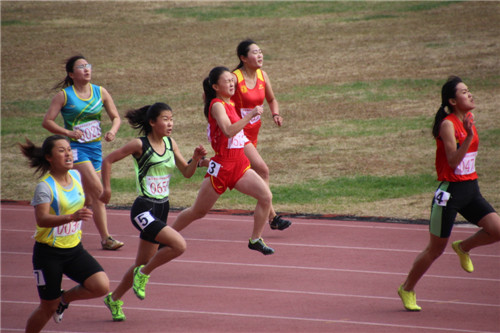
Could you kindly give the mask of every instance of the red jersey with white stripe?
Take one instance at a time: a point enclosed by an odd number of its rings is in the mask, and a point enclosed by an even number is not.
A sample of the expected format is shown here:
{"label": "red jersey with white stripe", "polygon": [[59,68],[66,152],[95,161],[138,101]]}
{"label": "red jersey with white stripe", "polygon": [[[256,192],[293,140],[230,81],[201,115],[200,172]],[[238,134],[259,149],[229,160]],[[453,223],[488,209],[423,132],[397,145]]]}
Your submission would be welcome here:
{"label": "red jersey with white stripe", "polygon": [[233,124],[241,119],[236,112],[234,105],[232,103],[227,103],[220,99],[214,98],[211,102],[209,109],[208,118],[207,136],[216,155],[227,158],[240,158],[244,153],[243,149],[248,140],[244,134],[243,129],[234,136],[229,138],[225,136],[221,129],[219,127],[216,119],[212,117],[211,112],[213,105],[218,102],[224,106],[227,115],[232,124]]}
{"label": "red jersey with white stripe", "polygon": [[[265,98],[265,91],[266,83],[261,69],[257,69],[256,74],[257,80],[254,88],[250,89],[247,86],[242,71],[238,69],[233,72],[237,76],[237,81],[235,93],[232,99],[234,102],[237,113],[238,113],[242,119],[247,113],[252,111],[257,106],[263,106]],[[245,126],[244,131],[249,140],[255,145],[257,145],[257,139],[259,130],[261,126],[261,117],[259,115],[252,118],[248,125]]]}
{"label": "red jersey with white stripe", "polygon": [[[478,178],[475,167],[475,163],[478,150],[479,138],[475,127],[473,124],[472,128],[474,135],[468,150],[465,156],[457,168],[453,169],[450,166],[447,159],[443,141],[439,136],[436,140],[437,146],[435,163],[438,179],[440,181],[458,182],[463,181],[474,180]],[[467,133],[463,125],[463,122],[454,114],[450,114],[444,119],[451,121],[454,127],[457,149],[461,146],[467,137]]]}

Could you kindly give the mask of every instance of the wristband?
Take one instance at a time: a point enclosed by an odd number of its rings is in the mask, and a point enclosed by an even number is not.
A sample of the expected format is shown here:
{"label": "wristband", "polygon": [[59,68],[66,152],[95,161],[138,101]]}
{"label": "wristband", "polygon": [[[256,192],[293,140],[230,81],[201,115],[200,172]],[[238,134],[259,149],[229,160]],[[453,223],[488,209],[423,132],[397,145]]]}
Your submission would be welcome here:
{"label": "wristband", "polygon": [[201,167],[200,163],[204,160],[205,160],[205,156],[204,156],[198,161],[197,166],[197,167]]}
{"label": "wristband", "polygon": [[273,118],[277,116],[281,116],[279,114],[275,113],[273,113],[272,116]]}

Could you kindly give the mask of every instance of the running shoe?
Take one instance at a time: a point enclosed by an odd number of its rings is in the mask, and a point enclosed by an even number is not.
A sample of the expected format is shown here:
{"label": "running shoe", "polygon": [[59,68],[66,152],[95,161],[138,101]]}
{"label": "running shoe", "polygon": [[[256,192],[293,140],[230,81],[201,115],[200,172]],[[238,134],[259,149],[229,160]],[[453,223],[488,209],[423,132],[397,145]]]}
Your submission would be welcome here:
{"label": "running shoe", "polygon": [[144,265],[140,265],[142,266],[139,266],[134,269],[133,284],[133,288],[134,292],[139,299],[144,300],[145,298],[145,288],[150,276],[151,275],[147,275],[140,272],[141,268],[145,266]]}
{"label": "running shoe", "polygon": [[473,272],[474,268],[472,262],[468,253],[463,251],[460,247],[461,240],[459,240],[452,243],[452,247],[459,257],[461,265],[461,266],[465,271],[470,273]]}
{"label": "running shoe", "polygon": [[292,224],[291,221],[283,219],[281,215],[276,215],[269,223],[272,230],[283,230],[287,228]]}
{"label": "running shoe", "polygon": [[61,323],[63,319],[63,315],[64,311],[68,308],[69,304],[64,304],[61,302],[60,302],[56,311],[53,315],[53,318],[56,323]]}
{"label": "running shoe", "polygon": [[270,255],[274,253],[274,249],[271,248],[267,246],[264,242],[262,238],[259,238],[256,242],[252,243],[251,239],[249,240],[248,247],[250,249],[258,251],[265,255]]}
{"label": "running shoe", "polygon": [[112,293],[109,293],[104,299],[104,303],[108,308],[111,312],[112,317],[113,321],[125,321],[126,318],[124,314],[122,308],[123,302],[124,301],[120,300],[113,301],[112,297]]}
{"label": "running shoe", "polygon": [[401,285],[398,289],[398,294],[400,297],[402,301],[405,308],[410,311],[420,311],[421,307],[417,305],[416,300],[416,295],[414,291],[406,291],[403,289],[403,285]]}
{"label": "running shoe", "polygon": [[101,243],[103,250],[116,250],[122,247],[125,244],[122,242],[114,239],[110,236],[105,240],[107,241],[102,241]]}

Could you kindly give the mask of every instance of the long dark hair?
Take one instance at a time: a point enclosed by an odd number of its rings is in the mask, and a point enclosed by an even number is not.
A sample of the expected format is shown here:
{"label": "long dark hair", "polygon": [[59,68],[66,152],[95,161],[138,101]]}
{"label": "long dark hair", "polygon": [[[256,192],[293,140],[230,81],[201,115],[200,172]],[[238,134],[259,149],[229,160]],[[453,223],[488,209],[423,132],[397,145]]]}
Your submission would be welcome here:
{"label": "long dark hair", "polygon": [[[449,103],[449,99],[456,98],[456,88],[459,83],[463,82],[461,78],[457,76],[450,76],[446,82],[443,86],[441,92],[441,105],[436,114],[433,125],[432,132],[434,138],[438,138],[439,136],[441,122],[453,111],[452,107]],[[444,109],[448,106],[448,112]]]}
{"label": "long dark hair", "polygon": [[241,56],[243,56],[247,57],[250,50],[250,46],[257,43],[251,39],[247,39],[239,43],[236,50],[237,56],[239,60],[239,64],[237,65],[233,71],[237,69],[242,68],[244,65],[243,61],[241,60]]}
{"label": "long dark hair", "polygon": [[172,111],[171,107],[165,103],[159,102],[152,105],[147,105],[135,110],[130,110],[126,113],[125,118],[127,118],[130,125],[135,129],[139,129],[139,133],[147,135],[152,132],[152,128],[149,121],[155,122],[160,113],[165,110]]}
{"label": "long dark hair", "polygon": [[212,85],[217,83],[221,75],[225,72],[230,72],[228,68],[223,66],[219,66],[213,68],[210,72],[208,77],[205,78],[203,82],[204,96],[205,103],[204,110],[205,117],[208,119],[209,110],[211,102],[216,96],[216,92],[213,88]]}
{"label": "long dark hair", "polygon": [[33,142],[26,138],[26,144],[19,144],[22,154],[27,157],[30,163],[30,167],[35,168],[34,174],[38,173],[40,177],[49,171],[51,166],[49,162],[46,158],[46,156],[51,156],[53,147],[55,142],[59,140],[64,140],[68,141],[67,137],[60,135],[53,135],[46,138],[43,143],[41,147],[36,146]]}
{"label": "long dark hair", "polygon": [[75,62],[81,59],[87,60],[86,59],[83,55],[79,54],[71,57],[66,60],[65,65],[66,73],[67,73],[65,78],[54,86],[53,90],[63,89],[74,84],[73,80],[69,75],[69,73],[73,73]]}

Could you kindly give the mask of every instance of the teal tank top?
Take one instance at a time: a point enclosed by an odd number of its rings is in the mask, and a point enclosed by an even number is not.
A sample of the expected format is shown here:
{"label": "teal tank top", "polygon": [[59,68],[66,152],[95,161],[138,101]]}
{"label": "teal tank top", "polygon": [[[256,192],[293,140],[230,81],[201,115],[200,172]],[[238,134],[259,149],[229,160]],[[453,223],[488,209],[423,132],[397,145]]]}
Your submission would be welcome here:
{"label": "teal tank top", "polygon": [[151,146],[147,137],[140,137],[143,147],[143,154],[138,158],[134,158],[134,163],[136,175],[136,182],[138,195],[159,200],[162,200],[168,198],[169,192],[169,184],[171,176],[175,168],[175,157],[173,152],[171,139],[168,137],[164,137],[165,151],[163,155],[157,154]]}
{"label": "teal tank top", "polygon": [[100,125],[103,106],[101,91],[101,87],[96,85],[91,84],[91,96],[87,99],[81,99],[76,93],[73,85],[62,90],[65,97],[65,102],[61,110],[65,128],[71,131],[79,129],[84,133],[82,138],[78,140],[72,139],[72,141],[87,142],[101,141],[101,125]]}

